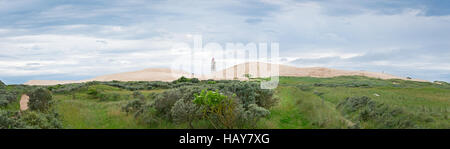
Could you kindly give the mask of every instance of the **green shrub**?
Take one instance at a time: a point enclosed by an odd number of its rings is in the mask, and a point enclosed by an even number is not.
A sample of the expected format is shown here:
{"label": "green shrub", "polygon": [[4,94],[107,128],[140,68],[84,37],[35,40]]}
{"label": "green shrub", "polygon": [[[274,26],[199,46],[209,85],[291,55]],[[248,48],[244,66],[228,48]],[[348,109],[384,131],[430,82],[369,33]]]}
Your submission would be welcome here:
{"label": "green shrub", "polygon": [[254,104],[250,104],[247,111],[245,111],[243,117],[244,115],[245,122],[252,126],[252,127],[256,127],[256,123],[258,122],[260,118],[269,116],[270,114],[269,110],[266,109],[258,106],[259,105]]}
{"label": "green shrub", "polygon": [[136,115],[134,116],[138,116],[138,115],[137,111],[138,112],[142,109],[145,104],[145,102],[140,99],[136,99],[129,101],[126,105],[122,106],[122,111],[126,112],[128,114],[132,113]]}
{"label": "green shrub", "polygon": [[187,82],[191,82],[191,79],[187,78],[183,76],[178,79],[172,82],[174,83],[178,83]]}
{"label": "green shrub", "polygon": [[217,129],[225,128],[228,129],[239,127],[239,122],[241,114],[238,109],[239,105],[236,100],[233,100],[233,98],[229,98],[226,96],[220,93],[216,90],[215,92],[202,90],[200,94],[195,94],[195,98],[193,102],[198,105],[202,107],[203,113],[203,118],[209,121],[212,126]]}
{"label": "green shrub", "polygon": [[52,95],[50,91],[48,89],[44,88],[40,88],[33,90],[30,94],[29,103],[28,103],[30,110],[43,111],[47,111],[50,107],[52,103]]}
{"label": "green shrub", "polygon": [[0,107],[6,107],[9,103],[7,100],[0,99]]}
{"label": "green shrub", "polygon": [[193,83],[199,83],[201,81],[197,78],[192,78],[191,81]]}
{"label": "green shrub", "polygon": [[90,87],[89,86],[87,93],[89,95],[97,97],[95,96],[97,96],[99,92],[96,88]]}
{"label": "green shrub", "polygon": [[138,91],[134,91],[132,95],[133,98],[136,99],[140,99],[144,100],[145,98],[145,97],[142,93]]}
{"label": "green shrub", "polygon": [[257,105],[262,107],[268,109],[272,107],[278,103],[279,99],[278,97],[274,96],[274,94],[273,90],[272,90],[261,89],[257,90],[256,102],[255,102]]}
{"label": "green shrub", "polygon": [[170,114],[172,107],[175,103],[177,101],[181,99],[192,100],[194,99],[194,95],[195,93],[199,93],[201,91],[200,87],[193,87],[187,86],[189,87],[182,87],[174,89],[171,89],[157,95],[153,103],[152,102],[152,107],[156,109],[158,115],[163,116],[170,119]]}
{"label": "green shrub", "polygon": [[192,100],[180,99],[174,105],[171,110],[171,116],[173,121],[177,123],[188,123],[190,128],[193,128],[192,122],[201,118],[202,114],[202,111],[200,107],[192,102]]}
{"label": "green shrub", "polygon": [[368,97],[364,96],[362,97],[350,97],[341,102],[337,106],[337,108],[344,112],[345,115],[349,115],[352,120],[356,121],[361,124],[364,123],[371,128],[385,128],[383,129],[390,128],[417,128],[415,121],[420,118],[412,114],[406,112],[402,109],[398,108],[394,108],[384,104],[380,104],[373,101]]}
{"label": "green shrub", "polygon": [[210,91],[202,90],[200,94],[195,94],[195,100],[194,98],[193,102],[199,105],[204,105],[208,107],[213,107],[217,106],[224,100],[228,98],[228,97],[218,92],[218,90],[214,91],[216,92]]}
{"label": "green shrub", "polygon": [[24,126],[24,124],[17,120],[17,112],[13,112],[2,110],[0,110],[0,129],[8,129],[23,128]]}
{"label": "green shrub", "polygon": [[156,125],[162,121],[164,121],[158,115],[158,114],[157,110],[150,106],[144,106],[139,113],[139,116],[137,117],[138,121],[144,124],[149,125]]}
{"label": "green shrub", "polygon": [[58,115],[55,113],[51,112],[47,113],[43,113],[34,111],[24,111],[20,117],[20,120],[27,125],[33,128],[44,129],[57,129],[62,128],[62,124],[58,119]]}
{"label": "green shrub", "polygon": [[16,93],[9,91],[4,90],[0,90],[0,101],[2,101],[2,100],[7,103],[9,103],[14,102],[17,98]]}
{"label": "green shrub", "polygon": [[166,91],[158,95],[152,104],[152,107],[157,111],[158,115],[169,117],[170,111],[172,107],[175,103],[177,101],[180,99],[181,99],[182,95],[178,90],[169,90],[171,91]]}
{"label": "green shrub", "polygon": [[2,110],[0,110],[0,129],[24,129],[22,128],[31,129],[57,129],[62,128],[62,124],[58,118],[58,114],[53,112],[41,113],[43,112],[33,111],[24,111],[20,113],[18,112],[14,112]]}

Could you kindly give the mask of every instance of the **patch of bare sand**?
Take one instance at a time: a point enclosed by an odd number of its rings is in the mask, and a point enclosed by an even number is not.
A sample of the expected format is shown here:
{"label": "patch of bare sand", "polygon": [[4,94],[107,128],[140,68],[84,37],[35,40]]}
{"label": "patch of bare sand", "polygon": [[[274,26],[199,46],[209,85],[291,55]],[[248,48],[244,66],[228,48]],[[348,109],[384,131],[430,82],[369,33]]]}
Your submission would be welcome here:
{"label": "patch of bare sand", "polygon": [[25,94],[24,93],[21,97],[20,102],[20,110],[23,111],[27,110],[28,108],[29,96]]}

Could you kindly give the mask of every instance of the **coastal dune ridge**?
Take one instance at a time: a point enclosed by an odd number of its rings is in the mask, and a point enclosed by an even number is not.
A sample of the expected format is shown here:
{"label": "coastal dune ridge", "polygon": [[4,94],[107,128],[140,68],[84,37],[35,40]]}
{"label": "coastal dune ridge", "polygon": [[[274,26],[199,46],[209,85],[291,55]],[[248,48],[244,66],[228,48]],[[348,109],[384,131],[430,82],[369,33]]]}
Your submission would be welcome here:
{"label": "coastal dune ridge", "polygon": [[[167,82],[175,80],[182,76],[190,78],[195,77],[201,80],[206,80],[210,79],[217,80],[228,80],[232,79],[243,80],[248,80],[249,76],[254,78],[276,76],[306,77],[329,78],[341,76],[362,76],[381,79],[397,79],[414,81],[425,82],[429,81],[418,79],[411,79],[404,77],[395,76],[390,74],[376,72],[343,70],[321,67],[309,67],[301,68],[293,66],[281,64],[274,64],[259,62],[248,62],[228,67],[228,68],[205,75],[198,75],[180,70],[173,70],[169,68],[150,68],[137,71],[118,73],[100,76],[85,80],[65,80],[61,81],[55,80],[30,80],[23,84],[28,85],[52,85],[63,84],[80,83],[94,81],[114,81],[112,80],[121,81],[162,81]],[[278,74],[272,72],[271,68],[278,65]]]}

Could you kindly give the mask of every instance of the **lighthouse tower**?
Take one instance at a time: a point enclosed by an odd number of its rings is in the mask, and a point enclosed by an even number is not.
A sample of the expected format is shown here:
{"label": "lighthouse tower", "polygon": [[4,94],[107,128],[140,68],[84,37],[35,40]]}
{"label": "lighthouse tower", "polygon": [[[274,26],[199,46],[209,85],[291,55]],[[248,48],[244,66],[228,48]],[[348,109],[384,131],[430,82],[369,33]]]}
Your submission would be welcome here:
{"label": "lighthouse tower", "polygon": [[214,72],[216,72],[216,63],[214,57],[213,57],[211,61],[211,70],[212,74]]}

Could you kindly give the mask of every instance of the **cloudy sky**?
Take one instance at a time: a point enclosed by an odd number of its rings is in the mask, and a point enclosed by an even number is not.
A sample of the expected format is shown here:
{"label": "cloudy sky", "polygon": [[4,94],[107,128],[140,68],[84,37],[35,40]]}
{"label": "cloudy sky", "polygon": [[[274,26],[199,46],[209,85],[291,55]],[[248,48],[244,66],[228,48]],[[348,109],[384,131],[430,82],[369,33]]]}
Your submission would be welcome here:
{"label": "cloudy sky", "polygon": [[201,35],[204,42],[215,42],[223,44],[230,42],[248,43],[253,42],[278,42],[283,63],[304,67],[318,66],[350,70],[363,70],[388,73],[404,77],[408,76],[421,79],[450,81],[450,1],[426,0],[321,0],[313,1],[301,0],[297,1],[289,0],[279,1],[267,0],[187,1],[163,0],[151,1],[129,0],[57,0],[53,1],[43,0],[0,0],[0,80],[7,83],[23,83],[30,79],[59,80],[78,80],[106,74],[136,70],[152,67],[168,67],[174,58],[169,52],[173,44],[181,42],[191,42],[192,35]]}

